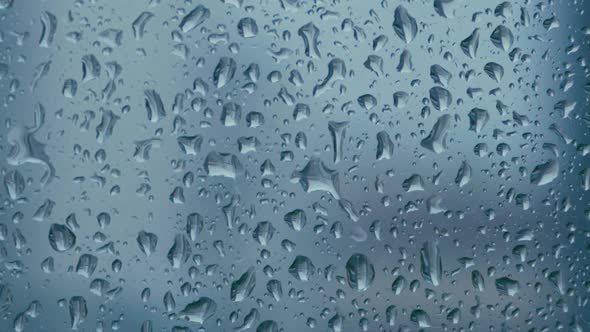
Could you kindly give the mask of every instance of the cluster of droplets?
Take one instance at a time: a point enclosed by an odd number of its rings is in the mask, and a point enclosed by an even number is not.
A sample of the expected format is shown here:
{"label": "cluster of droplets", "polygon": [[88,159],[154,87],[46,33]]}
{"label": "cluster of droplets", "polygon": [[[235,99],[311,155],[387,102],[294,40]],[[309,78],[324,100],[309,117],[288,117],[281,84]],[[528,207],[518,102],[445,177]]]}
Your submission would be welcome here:
{"label": "cluster of droplets", "polygon": [[27,8],[26,3],[0,0],[0,87],[5,128],[2,134],[3,182],[0,235],[0,331],[80,330],[85,331],[245,331],[268,332],[309,330],[332,331],[583,331],[589,328],[590,207],[590,170],[588,137],[590,85],[585,55],[590,47],[584,2],[479,1],[437,0],[424,2],[374,1],[234,0],[186,1],[177,6],[158,0],[128,5],[92,0]]}

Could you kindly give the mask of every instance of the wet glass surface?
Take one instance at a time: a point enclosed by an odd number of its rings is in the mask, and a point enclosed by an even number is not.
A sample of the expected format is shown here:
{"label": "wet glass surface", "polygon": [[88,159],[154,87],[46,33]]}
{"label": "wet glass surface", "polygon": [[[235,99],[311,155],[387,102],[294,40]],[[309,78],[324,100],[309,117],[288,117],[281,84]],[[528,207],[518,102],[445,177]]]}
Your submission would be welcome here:
{"label": "wet glass surface", "polygon": [[199,1],[121,0],[0,1],[0,160],[2,173],[0,235],[0,331],[263,331],[517,331],[540,332],[590,330],[590,139],[589,18],[587,1],[387,0],[203,0]]}

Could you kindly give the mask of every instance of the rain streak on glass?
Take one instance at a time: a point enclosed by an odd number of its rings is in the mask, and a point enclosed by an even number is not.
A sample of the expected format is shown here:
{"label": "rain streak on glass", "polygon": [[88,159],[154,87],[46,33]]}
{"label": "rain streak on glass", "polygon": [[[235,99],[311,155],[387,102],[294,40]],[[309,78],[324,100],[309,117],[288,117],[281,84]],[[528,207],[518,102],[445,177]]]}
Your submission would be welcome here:
{"label": "rain streak on glass", "polygon": [[590,331],[590,46],[590,5],[587,0],[570,1],[490,0],[182,0],[74,1],[0,0],[0,192],[0,332],[104,331],[175,332],[236,331],[271,332],[308,331],[436,331],[517,332]]}

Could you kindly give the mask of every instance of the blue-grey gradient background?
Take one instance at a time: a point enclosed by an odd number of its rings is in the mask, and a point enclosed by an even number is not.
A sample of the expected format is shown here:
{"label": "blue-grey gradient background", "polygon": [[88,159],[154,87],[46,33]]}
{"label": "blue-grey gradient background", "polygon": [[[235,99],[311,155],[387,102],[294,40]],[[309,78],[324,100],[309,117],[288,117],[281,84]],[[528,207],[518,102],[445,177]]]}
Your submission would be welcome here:
{"label": "blue-grey gradient background", "polygon": [[[0,303],[0,331],[13,331],[15,318],[35,300],[43,306],[38,317],[27,317],[24,331],[66,331],[71,329],[67,303],[73,295],[86,298],[89,313],[79,331],[139,331],[143,322],[150,319],[156,332],[185,326],[192,331],[232,331],[253,307],[261,313],[258,321],[275,320],[283,331],[306,331],[309,318],[315,320],[315,330],[328,331],[328,320],[338,313],[345,318],[343,331],[361,331],[359,321],[366,317],[369,330],[419,331],[409,315],[419,307],[429,314],[433,331],[545,331],[590,329],[589,193],[583,189],[581,173],[590,163],[577,149],[590,142],[586,58],[589,50],[587,1],[512,1],[512,17],[497,17],[493,11],[502,1],[452,1],[453,18],[437,15],[432,1],[209,0],[203,1],[134,0],[14,1],[11,8],[0,10],[0,62],[8,67],[0,82],[1,164],[4,173],[17,169],[28,181],[21,200],[12,200],[3,188],[2,224],[8,229],[1,246],[0,283],[12,293],[12,302]],[[8,133],[14,126],[32,126],[37,102],[45,107],[45,123],[35,135],[55,168],[56,179],[43,186],[44,167],[38,164],[8,165]],[[339,173],[341,196],[352,203],[361,220],[353,222],[328,192],[304,192],[299,184],[290,182],[292,172],[302,169],[313,156]],[[371,288],[359,293],[337,279],[325,280],[323,270],[333,264],[337,276],[346,278],[345,263],[353,253],[367,254],[377,272]],[[204,217],[205,228],[196,242],[191,242],[193,256],[181,269],[173,269],[166,257],[175,235],[184,233],[187,215],[195,211]],[[428,99],[431,86],[430,65],[439,64],[453,74],[449,87],[454,99],[450,108],[443,112],[435,110]],[[202,164],[210,151],[236,154],[245,171],[235,179],[208,176]],[[444,276],[439,286],[429,285],[420,275],[420,250],[424,242],[439,242]],[[76,247],[64,253],[54,252],[47,236],[52,223],[63,224],[70,213],[77,214]],[[180,115],[171,112],[175,94],[191,90],[197,77],[209,84],[205,103],[212,115],[191,110],[189,97]],[[437,155],[419,145],[442,113],[453,115],[446,152]],[[183,307],[204,295],[215,300],[218,310],[202,326],[177,317]],[[395,8],[401,3],[418,22],[416,39],[406,45],[392,29]],[[329,61],[336,57],[346,61],[347,77],[319,98],[312,95],[313,87],[327,75]],[[514,45],[529,57],[514,60],[490,42],[490,33],[501,23],[512,29]],[[256,270],[256,286],[251,296],[239,304],[230,300],[230,284],[251,266]],[[529,183],[533,167],[550,159],[558,159],[561,173],[552,183],[541,187]],[[297,30],[309,21],[318,26],[321,58],[308,58]],[[334,165],[328,121],[348,121],[342,161]],[[233,81],[216,90],[211,77],[220,57],[232,57],[238,65]],[[149,122],[143,100],[145,89],[155,89],[161,97],[168,115],[156,123]],[[184,35],[177,26],[184,15],[200,3],[212,11],[204,24]],[[318,270],[308,283],[296,280],[287,270],[297,255],[308,256]],[[57,30],[50,48],[39,47],[42,11],[50,11],[57,19]],[[120,117],[111,136],[102,144],[95,139],[103,110],[111,110]],[[277,94],[284,86],[298,103],[309,104],[311,116],[301,121],[292,120],[294,105],[285,105]],[[392,159],[376,161],[377,132],[386,130],[396,145]],[[240,103],[243,115],[238,126],[225,128],[219,119],[225,102]],[[100,297],[88,291],[91,280],[100,277],[123,289],[115,298]],[[92,53],[102,65],[100,78],[82,84],[82,57]],[[103,101],[101,91],[107,83],[106,63],[114,61],[122,67],[112,98]],[[183,154],[177,142],[177,136],[201,134],[204,144],[196,156]],[[99,258],[98,268],[89,279],[74,272],[79,256],[88,252]],[[277,230],[266,248],[254,241],[252,232],[259,221],[270,221]],[[136,236],[142,230],[158,234],[156,253],[148,258],[137,247]],[[468,112],[475,107],[487,110],[491,119],[480,134],[469,130]],[[493,280],[506,276],[519,281],[521,290],[514,298],[498,294]],[[475,28],[480,28],[480,44],[477,59],[469,59],[459,45]],[[307,224],[301,232],[292,231],[283,220],[284,214],[298,208],[306,211]],[[265,267],[269,265],[282,285],[284,296],[278,303],[267,293]],[[149,161],[139,162],[134,158],[135,142],[158,137],[162,143],[151,148]],[[236,25],[243,16],[255,18],[259,31],[255,39],[240,38]],[[390,288],[396,273],[420,284],[416,291],[394,295]],[[250,94],[242,88],[248,81],[242,73],[251,62],[261,67],[256,91]],[[140,41],[133,38],[132,23],[145,10],[153,14]],[[122,30],[122,44],[107,50],[99,34],[108,29]],[[454,183],[458,168],[465,159],[473,169],[471,182],[461,188]],[[414,173],[423,176],[425,191],[405,193],[401,183]],[[510,188],[529,197],[531,207],[525,211],[504,197]],[[382,56],[384,75],[379,77],[362,65],[370,54]],[[236,139],[255,135],[260,142],[256,152],[241,154]],[[268,158],[277,168],[270,187],[263,187],[260,166]],[[482,71],[490,60],[504,66],[504,76],[498,84]],[[412,54],[413,72],[400,74],[396,68],[404,48]],[[32,216],[46,199],[56,202],[50,216],[39,223]],[[426,199],[440,194],[446,214],[428,214]],[[575,110],[565,119],[553,107],[560,100],[576,101]],[[563,275],[567,291],[562,295],[546,276],[557,269]],[[264,114],[264,126],[247,128],[245,114],[254,111]],[[476,269],[484,275],[486,289],[480,293],[471,285],[471,271]],[[79,83],[75,98],[62,96],[63,81],[72,78]],[[357,97],[371,93],[379,102],[371,111],[359,107]],[[36,66],[51,60],[49,72],[31,89]],[[236,201],[234,227],[228,229],[222,207]],[[392,95],[399,90],[411,95],[405,108],[395,108]],[[390,304],[399,308],[395,327],[387,325],[384,311]],[[185,204],[175,204],[168,199],[176,186],[184,187]],[[173,293],[177,308],[167,313],[162,300],[167,290]],[[383,33],[389,40],[384,49],[372,51],[372,40]],[[296,87],[287,80],[292,69],[300,71],[305,84]],[[528,246],[527,262],[522,262],[512,251],[519,243]],[[491,155],[480,158],[472,150],[476,143],[487,143]],[[55,261],[54,273],[43,273],[40,263],[50,255]],[[112,223],[103,230],[98,227],[97,214],[109,212]],[[79,129],[87,109],[96,114],[87,131]],[[374,220],[382,221],[381,239],[376,239],[368,229]],[[573,140],[568,144],[548,128],[555,123]],[[277,63],[270,53],[285,47],[293,53]],[[560,22],[559,28],[547,31],[541,23],[554,15]],[[344,235],[337,240],[329,231],[336,221],[343,223]],[[531,242],[516,241],[518,231],[528,229],[535,235]],[[307,136],[307,149],[297,148],[293,140],[299,131]],[[461,320],[455,325],[445,318],[454,307],[461,311]],[[519,24],[521,6],[529,10],[530,27]],[[530,119],[528,127],[518,125],[512,118],[513,111]],[[211,34],[228,33],[228,42],[211,43]],[[494,151],[499,143],[509,144],[510,152],[502,157]],[[275,70],[283,73],[280,82],[269,82],[266,75]],[[115,253],[97,253],[98,248],[112,241]],[[351,19],[358,32],[342,30],[343,20]],[[567,76],[576,84],[566,92],[559,87]],[[285,238],[297,244],[291,253],[280,246]],[[184,59],[173,52],[181,43],[189,50]],[[470,311],[478,297],[482,316],[476,318]],[[182,185],[186,172],[195,174],[192,187]],[[473,257],[474,266],[463,268],[458,258]],[[191,295],[184,296],[179,288],[187,281],[192,285]],[[507,106],[508,114],[502,116],[496,109],[497,99]],[[145,287],[151,288],[151,299],[143,303],[140,294]],[[214,248],[214,241],[224,241],[225,257]],[[152,190],[142,197],[135,192],[144,183]],[[468,97],[467,88],[482,88],[480,96]],[[294,153],[293,161],[280,161],[284,150]],[[383,194],[374,189],[377,176],[384,182]],[[107,153],[102,163],[93,158],[100,148]],[[108,237],[104,243],[93,240],[98,230]],[[74,31],[82,35],[76,44],[66,37]],[[110,266],[116,258],[124,264],[117,273]],[[556,144],[558,156],[542,146],[546,143]],[[476,73],[468,83],[462,76],[471,68]],[[184,124],[174,132],[174,118],[184,118]],[[421,109],[428,103],[432,113],[423,119]],[[191,280],[189,266],[197,266],[199,274]],[[314,212],[314,203],[326,209],[327,215]],[[328,103],[334,106],[331,115],[321,112]],[[15,239],[22,235],[27,242],[17,248]],[[418,209],[410,213],[404,209],[412,201]],[[504,138],[493,138],[495,128],[504,132]],[[562,209],[564,199],[570,199],[571,210]],[[105,177],[103,186],[92,180],[94,176]],[[425,289],[432,289],[436,296],[427,299]],[[485,213],[491,208],[496,216],[491,221]],[[438,186],[431,179],[442,170]],[[239,313],[236,323],[229,319],[233,311]],[[505,310],[519,313],[507,320]],[[352,235],[367,232],[366,240]],[[566,53],[573,44],[578,52]],[[17,211],[24,217],[13,222]],[[392,204],[381,204],[386,195]],[[110,194],[115,185],[121,193]],[[120,112],[128,104],[130,113]]]}

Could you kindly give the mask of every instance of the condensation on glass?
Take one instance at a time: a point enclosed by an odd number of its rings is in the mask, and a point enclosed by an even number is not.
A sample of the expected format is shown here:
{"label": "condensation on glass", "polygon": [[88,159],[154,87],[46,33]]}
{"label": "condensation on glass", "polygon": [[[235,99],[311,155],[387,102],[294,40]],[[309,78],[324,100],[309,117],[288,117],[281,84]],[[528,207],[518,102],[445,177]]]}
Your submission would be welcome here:
{"label": "condensation on glass", "polygon": [[0,331],[139,331],[143,332],[250,331],[260,332],[297,331],[586,331],[590,329],[590,123],[589,34],[587,1],[335,0],[98,0],[30,1],[0,0],[0,145],[2,216],[0,223]]}

